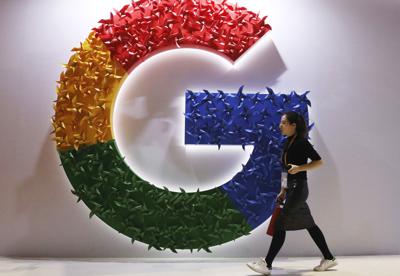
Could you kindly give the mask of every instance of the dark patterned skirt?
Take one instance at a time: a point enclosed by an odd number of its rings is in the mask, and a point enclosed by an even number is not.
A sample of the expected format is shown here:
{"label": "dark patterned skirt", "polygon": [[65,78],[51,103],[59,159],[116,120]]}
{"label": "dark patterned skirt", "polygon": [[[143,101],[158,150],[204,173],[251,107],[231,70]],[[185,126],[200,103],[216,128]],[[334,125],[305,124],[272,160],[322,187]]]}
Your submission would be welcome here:
{"label": "dark patterned skirt", "polygon": [[288,184],[287,182],[288,189],[286,193],[286,199],[282,210],[276,220],[275,231],[284,230],[296,230],[305,229],[310,227],[315,226],[315,223],[308,205],[306,201],[308,197],[308,185],[306,179],[288,179]]}

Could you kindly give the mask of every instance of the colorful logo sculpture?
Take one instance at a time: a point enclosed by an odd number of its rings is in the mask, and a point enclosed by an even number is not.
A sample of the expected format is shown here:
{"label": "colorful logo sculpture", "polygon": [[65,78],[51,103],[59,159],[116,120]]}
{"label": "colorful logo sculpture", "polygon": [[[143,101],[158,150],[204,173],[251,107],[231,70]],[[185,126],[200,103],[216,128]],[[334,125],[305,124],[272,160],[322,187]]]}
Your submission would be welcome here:
{"label": "colorful logo sculpture", "polygon": [[[254,180],[262,190],[253,190],[236,179],[220,188],[192,193],[187,193],[182,189],[180,193],[158,188],[137,176],[125,163],[116,146],[111,125],[114,100],[122,83],[132,69],[151,55],[172,48],[200,48],[224,55],[234,61],[272,28],[256,14],[241,7],[231,5],[225,1],[217,2],[206,0],[140,0],[125,6],[107,19],[100,21],[101,25],[93,30],[87,39],[76,48],[58,82],[57,93],[53,123],[55,138],[62,165],[73,187],[72,192],[91,209],[90,217],[95,215],[124,235],[148,244],[148,250],[152,247],[161,250],[168,248],[174,252],[178,249],[203,249],[210,252],[209,247],[227,242],[247,234],[271,215],[272,200],[277,191],[279,170],[279,142],[276,122],[270,119],[266,125],[270,135],[267,140],[263,140],[262,147],[270,156],[266,159],[260,156],[255,159],[262,166],[255,170],[244,170],[238,174],[257,176],[266,160],[271,164],[267,169],[273,173],[268,176],[262,175]],[[286,95],[278,96],[271,91],[267,100],[274,104],[274,112],[281,112],[280,107],[291,109],[296,108],[306,115],[307,111],[307,100],[305,95],[290,94],[292,101],[288,100]],[[187,114],[187,131],[197,114]],[[186,98],[194,104],[196,95],[191,91]],[[192,136],[186,136],[188,142],[197,135],[192,129]],[[242,198],[231,196],[238,191]],[[201,140],[197,142],[210,143],[215,141]],[[264,103],[264,109],[271,105]],[[244,142],[252,144],[251,139]],[[258,129],[253,126],[251,131]]]}

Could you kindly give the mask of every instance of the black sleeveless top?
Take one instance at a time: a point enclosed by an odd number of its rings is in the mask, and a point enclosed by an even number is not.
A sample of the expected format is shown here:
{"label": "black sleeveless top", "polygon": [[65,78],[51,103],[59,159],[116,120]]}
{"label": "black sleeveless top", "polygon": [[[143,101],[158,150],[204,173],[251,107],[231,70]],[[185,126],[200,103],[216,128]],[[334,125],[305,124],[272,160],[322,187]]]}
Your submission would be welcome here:
{"label": "black sleeveless top", "polygon": [[[307,159],[309,158],[314,161],[315,160],[321,160],[321,157],[306,138],[302,138],[298,136],[295,139],[292,144],[288,150],[288,146],[293,136],[289,136],[291,137],[287,137],[286,143],[285,143],[281,159],[282,163],[283,171],[287,172],[290,168],[290,166],[286,166],[284,162],[284,153],[287,152],[286,160],[287,158],[287,164],[303,165],[307,163]],[[288,173],[288,180],[293,179],[307,179],[307,171],[302,171],[295,174]]]}

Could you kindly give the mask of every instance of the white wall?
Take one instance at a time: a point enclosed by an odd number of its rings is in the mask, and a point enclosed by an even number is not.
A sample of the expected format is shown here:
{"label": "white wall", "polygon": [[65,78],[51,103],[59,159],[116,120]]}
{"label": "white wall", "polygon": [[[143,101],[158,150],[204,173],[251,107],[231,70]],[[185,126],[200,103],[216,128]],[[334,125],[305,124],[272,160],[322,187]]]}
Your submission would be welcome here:
{"label": "white wall", "polygon": [[[397,120],[400,114],[400,59],[399,50],[400,2],[395,0],[374,1],[370,0],[348,1],[336,0],[270,1],[238,0],[240,4],[269,16],[272,32],[258,43],[234,66],[216,55],[198,51],[172,52],[152,58],[133,71],[122,91],[135,99],[134,91],[139,91],[150,99],[157,99],[154,90],[166,93],[155,110],[160,108],[161,112],[148,112],[142,123],[145,130],[135,141],[151,141],[143,144],[123,141],[124,131],[120,132],[120,142],[139,150],[146,145],[157,156],[163,156],[168,145],[169,155],[162,160],[174,163],[169,167],[160,163],[154,179],[165,175],[167,185],[197,174],[203,176],[202,180],[184,186],[190,189],[207,188],[229,176],[215,173],[212,165],[204,172],[205,158],[179,144],[182,127],[176,120],[180,115],[179,96],[185,88],[199,89],[203,88],[233,90],[244,83],[248,92],[262,91],[268,85],[281,92],[312,90],[310,96],[313,106],[310,114],[317,127],[312,131],[312,142],[326,162],[320,169],[308,172],[310,189],[309,203],[315,219],[323,231],[332,250],[336,255],[369,254],[400,254],[400,241],[397,237],[400,224],[398,212],[400,189],[396,176],[400,151],[397,145],[400,133]],[[70,50],[84,40],[99,19],[107,17],[113,7],[119,8],[128,1],[91,0],[87,1],[20,1],[2,0],[0,4],[0,118],[1,134],[0,185],[0,255],[9,256],[100,257],[249,257],[265,255],[271,238],[264,234],[266,222],[247,236],[221,246],[212,247],[213,254],[180,251],[179,255],[169,252],[147,251],[147,245],[139,243],[130,244],[130,239],[116,232],[95,217],[88,219],[89,210],[83,203],[76,204],[74,196],[70,192],[71,187],[59,162],[54,143],[49,135],[51,129],[52,103],[56,98],[56,82],[71,54]],[[320,254],[305,231],[289,232],[280,256],[312,256]],[[249,152],[233,151],[223,147],[217,163],[218,169],[231,168],[246,160]],[[157,144],[154,138],[165,131],[173,144]],[[149,71],[153,73],[151,81],[158,80],[150,85],[147,81]],[[143,157],[135,166],[152,161]],[[126,127],[130,124],[119,121],[115,124]],[[161,69],[173,67],[175,71]],[[132,104],[140,100],[138,95]]]}

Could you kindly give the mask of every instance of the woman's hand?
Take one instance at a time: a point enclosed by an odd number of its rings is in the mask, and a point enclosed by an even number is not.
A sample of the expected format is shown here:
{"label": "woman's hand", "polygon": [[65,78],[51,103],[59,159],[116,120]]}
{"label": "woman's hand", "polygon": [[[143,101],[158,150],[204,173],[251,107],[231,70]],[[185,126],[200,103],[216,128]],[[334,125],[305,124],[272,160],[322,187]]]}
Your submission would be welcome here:
{"label": "woman's hand", "polygon": [[277,204],[278,203],[282,203],[284,201],[286,193],[284,189],[278,194],[278,195],[276,199]]}
{"label": "woman's hand", "polygon": [[288,173],[293,174],[295,174],[301,171],[300,166],[292,164],[287,164],[292,167],[288,170]]}

